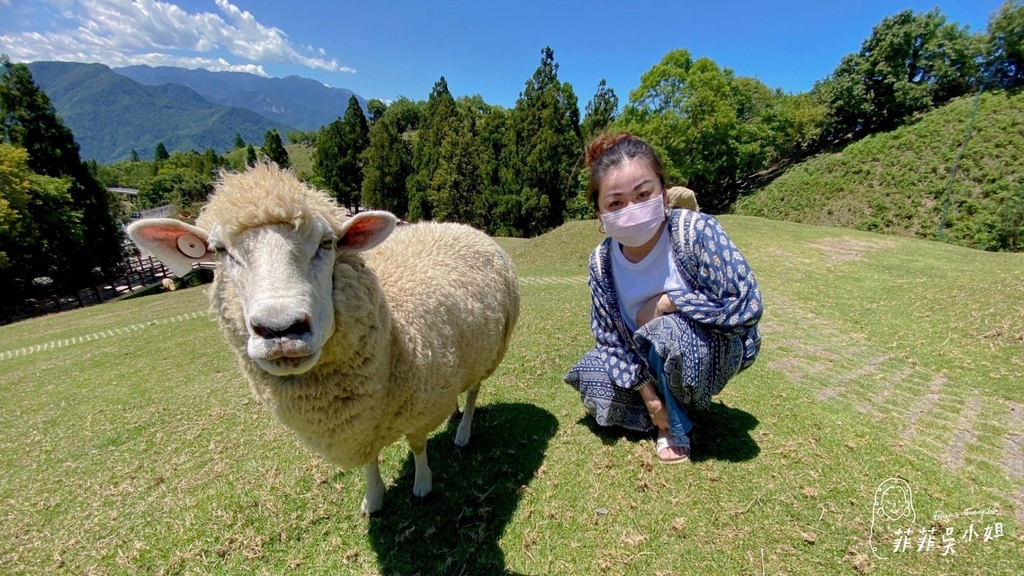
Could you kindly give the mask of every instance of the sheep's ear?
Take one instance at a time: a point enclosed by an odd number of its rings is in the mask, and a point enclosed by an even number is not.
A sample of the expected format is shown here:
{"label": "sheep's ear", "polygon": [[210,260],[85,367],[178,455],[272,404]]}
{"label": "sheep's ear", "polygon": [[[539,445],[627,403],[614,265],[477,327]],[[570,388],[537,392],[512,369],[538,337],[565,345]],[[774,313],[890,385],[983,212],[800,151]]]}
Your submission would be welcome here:
{"label": "sheep's ear", "polygon": [[208,235],[205,230],[173,219],[157,218],[136,221],[126,228],[128,235],[139,248],[152,254],[167,266],[177,276],[183,276],[191,270],[194,263],[201,262],[212,262],[216,260],[216,255],[209,248],[207,240]]}
{"label": "sheep's ear", "polygon": [[396,217],[387,211],[368,211],[356,215],[344,222],[341,227],[337,246],[340,250],[357,251],[367,250],[378,245],[386,239],[394,229],[397,223]]}

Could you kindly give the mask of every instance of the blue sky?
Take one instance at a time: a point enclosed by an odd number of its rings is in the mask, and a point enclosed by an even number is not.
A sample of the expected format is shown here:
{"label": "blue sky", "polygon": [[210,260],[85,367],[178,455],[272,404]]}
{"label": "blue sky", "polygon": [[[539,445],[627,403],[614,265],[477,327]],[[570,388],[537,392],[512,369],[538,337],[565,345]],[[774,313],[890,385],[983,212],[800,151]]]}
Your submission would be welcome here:
{"label": "blue sky", "polygon": [[982,33],[1003,0],[897,0],[589,2],[534,1],[492,2],[396,0],[316,2],[305,0],[0,0],[0,50],[16,61],[61,60],[105,63],[113,67],[135,64],[166,65],[238,70],[278,77],[295,74],[354,91],[363,97],[390,100],[403,95],[415,100],[426,99],[434,82],[443,74],[454,96],[479,94],[489,103],[511,107],[539,63],[542,47],[552,46],[561,80],[570,82],[582,105],[591,98],[603,77],[624,104],[642,75],[671,50],[681,47],[735,71],[737,75],[757,77],[770,87],[794,93],[803,92],[831,73],[844,55],[857,51],[881,18],[909,9],[922,13],[937,7],[948,20]]}

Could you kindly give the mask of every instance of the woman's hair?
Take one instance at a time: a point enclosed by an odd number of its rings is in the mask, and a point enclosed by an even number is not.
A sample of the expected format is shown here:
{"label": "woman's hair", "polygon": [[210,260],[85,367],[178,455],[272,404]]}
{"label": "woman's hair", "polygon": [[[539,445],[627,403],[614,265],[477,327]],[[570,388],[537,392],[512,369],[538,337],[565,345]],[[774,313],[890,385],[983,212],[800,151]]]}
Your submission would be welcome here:
{"label": "woman's hair", "polygon": [[628,132],[611,135],[602,133],[591,140],[586,147],[584,158],[585,163],[590,173],[586,196],[587,201],[597,213],[599,188],[601,183],[609,171],[618,167],[628,160],[640,159],[645,162],[658,177],[663,189],[665,185],[665,175],[663,165],[658,155],[652,147],[644,141]]}

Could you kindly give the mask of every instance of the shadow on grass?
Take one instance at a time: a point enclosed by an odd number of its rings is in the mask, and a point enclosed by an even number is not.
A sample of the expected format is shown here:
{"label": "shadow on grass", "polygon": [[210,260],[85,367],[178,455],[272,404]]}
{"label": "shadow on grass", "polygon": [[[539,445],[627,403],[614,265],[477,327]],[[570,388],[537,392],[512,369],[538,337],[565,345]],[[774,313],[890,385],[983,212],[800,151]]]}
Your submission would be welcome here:
{"label": "shadow on grass", "polygon": [[760,422],[755,416],[741,409],[729,407],[720,402],[713,402],[707,411],[693,414],[694,429],[690,433],[692,444],[691,460],[698,462],[710,459],[738,462],[750,460],[759,455],[760,449],[750,433]]}
{"label": "shadow on grass", "polygon": [[[695,426],[689,434],[692,444],[691,461],[699,462],[711,459],[738,462],[750,460],[756,457],[761,450],[749,433],[760,423],[754,415],[737,408],[730,407],[715,401],[707,411],[689,414]],[[587,426],[605,445],[613,445],[621,439],[632,442],[655,439],[654,432],[644,433],[613,427],[599,426],[591,416],[585,416],[576,423]]]}
{"label": "shadow on grass", "polygon": [[385,493],[383,510],[369,520],[369,535],[383,574],[390,576],[447,574],[458,575],[477,575],[506,574],[504,555],[498,544],[508,521],[514,514],[523,490],[533,478],[543,461],[548,444],[558,428],[557,418],[532,404],[486,404],[477,409],[473,423],[473,432],[469,445],[460,453],[453,443],[458,421],[452,418],[444,431],[429,440],[427,450],[433,477],[433,491],[424,504],[411,504],[414,463],[410,454],[394,484]]}

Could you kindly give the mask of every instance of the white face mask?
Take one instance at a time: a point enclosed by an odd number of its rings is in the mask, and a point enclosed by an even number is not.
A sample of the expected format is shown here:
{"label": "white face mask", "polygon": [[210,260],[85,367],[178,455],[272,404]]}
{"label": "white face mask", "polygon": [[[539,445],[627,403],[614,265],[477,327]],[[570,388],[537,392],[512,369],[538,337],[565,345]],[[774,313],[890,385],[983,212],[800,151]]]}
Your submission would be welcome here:
{"label": "white face mask", "polygon": [[651,240],[665,218],[665,209],[662,194],[650,199],[612,212],[602,214],[601,219],[607,235],[627,247],[639,247]]}

